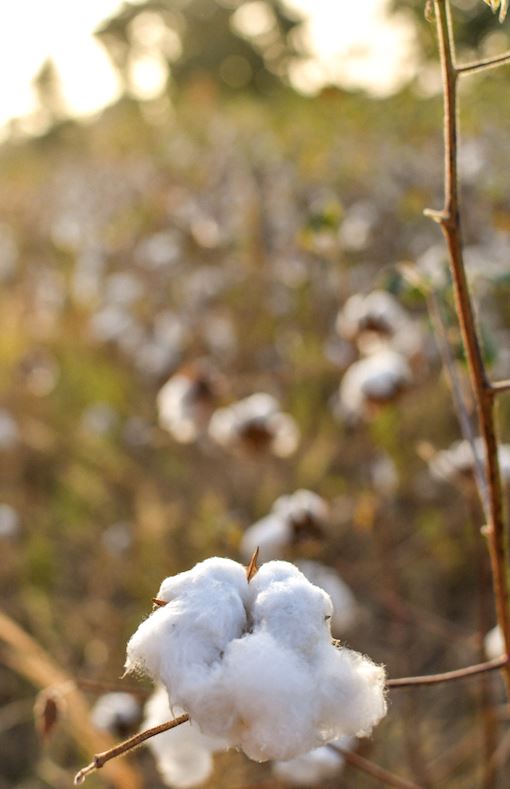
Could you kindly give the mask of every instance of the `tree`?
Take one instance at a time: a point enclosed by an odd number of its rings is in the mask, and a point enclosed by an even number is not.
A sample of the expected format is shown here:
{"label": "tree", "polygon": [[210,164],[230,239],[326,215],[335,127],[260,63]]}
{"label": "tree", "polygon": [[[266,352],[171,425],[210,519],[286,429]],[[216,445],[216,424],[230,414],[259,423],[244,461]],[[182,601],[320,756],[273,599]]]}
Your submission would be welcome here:
{"label": "tree", "polygon": [[147,0],[135,5],[127,2],[117,15],[108,20],[96,33],[122,77],[127,93],[131,88],[130,69],[142,52],[156,52],[164,58],[168,68],[171,84],[179,89],[205,74],[226,90],[248,89],[263,93],[272,92],[285,79],[290,63],[302,55],[296,34],[301,20],[285,6],[283,0],[256,0],[247,3],[240,0]]}

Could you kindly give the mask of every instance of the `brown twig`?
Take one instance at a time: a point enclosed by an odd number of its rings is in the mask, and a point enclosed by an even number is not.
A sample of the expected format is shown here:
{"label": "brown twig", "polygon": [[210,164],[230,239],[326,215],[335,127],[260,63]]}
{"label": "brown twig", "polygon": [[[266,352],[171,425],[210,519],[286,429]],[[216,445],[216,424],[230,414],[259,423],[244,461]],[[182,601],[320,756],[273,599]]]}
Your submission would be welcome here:
{"label": "brown twig", "polygon": [[464,75],[476,73],[490,69],[496,68],[502,65],[510,63],[510,52],[507,52],[500,55],[478,60],[473,62],[457,66],[457,73],[460,75]]}
{"label": "brown twig", "polygon": [[401,778],[367,759],[352,751],[347,750],[333,743],[329,743],[327,747],[341,754],[347,764],[354,767],[388,786],[395,787],[398,789],[422,789],[419,785],[405,779]]}
{"label": "brown twig", "polygon": [[[444,208],[433,217],[441,226],[448,247],[457,313],[461,329],[472,387],[474,393],[480,430],[485,450],[485,474],[487,483],[489,512],[486,533],[490,553],[494,592],[498,621],[503,634],[506,654],[510,656],[510,624],[508,608],[509,594],[505,540],[505,526],[503,514],[503,494],[500,475],[495,419],[494,389],[488,379],[481,351],[463,258],[463,252],[459,201],[457,155],[458,142],[457,93],[459,70],[456,66],[449,0],[434,0],[434,7],[440,53],[444,104],[444,138],[445,156],[444,179]],[[510,664],[507,660],[504,669],[507,693],[510,698]]]}
{"label": "brown twig", "polygon": [[77,785],[83,783],[87,776],[93,772],[101,768],[109,761],[137,748],[147,740],[159,734],[172,729],[190,720],[189,715],[184,714],[179,717],[138,733],[130,738],[107,750],[94,755],[92,762],[77,773],[74,779],[74,784]]}
{"label": "brown twig", "polygon": [[482,663],[469,666],[464,668],[438,674],[399,678],[387,680],[387,687],[393,689],[393,688],[412,687],[422,685],[430,685],[459,680],[484,673],[508,667],[510,662],[510,658],[506,656],[498,658]]}

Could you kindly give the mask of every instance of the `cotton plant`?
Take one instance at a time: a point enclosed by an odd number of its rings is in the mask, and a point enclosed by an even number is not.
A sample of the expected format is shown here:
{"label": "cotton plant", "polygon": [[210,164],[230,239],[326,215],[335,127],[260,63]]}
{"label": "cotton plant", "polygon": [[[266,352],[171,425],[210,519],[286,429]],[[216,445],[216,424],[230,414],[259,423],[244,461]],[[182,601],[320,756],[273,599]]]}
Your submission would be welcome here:
{"label": "cotton plant", "polygon": [[279,497],[274,503],[269,514],[253,524],[245,531],[240,546],[243,557],[247,560],[252,556],[255,550],[259,549],[259,557],[261,561],[284,558],[290,547],[304,538],[322,536],[330,518],[329,506],[326,501],[316,493],[305,489],[301,489],[289,495]]}
{"label": "cotton plant", "polygon": [[280,404],[276,398],[266,393],[256,393],[228,406],[220,409],[213,414],[209,426],[209,435],[214,442],[226,449],[247,451],[253,454],[258,454],[267,452],[278,457],[288,457],[296,451],[300,438],[300,431],[293,417],[281,411]]}
{"label": "cotton plant", "polygon": [[367,736],[386,713],[385,670],[367,658],[332,641],[330,625],[333,610],[330,595],[309,582],[296,566],[280,561],[266,562],[254,575],[242,565],[229,559],[212,558],[198,564],[190,570],[164,580],[155,599],[157,608],[138,628],[127,644],[126,670],[148,675],[167,689],[170,706],[182,708],[202,734],[223,740],[228,747],[239,749],[255,761],[292,759],[342,736]]}
{"label": "cotton plant", "polygon": [[505,645],[502,631],[500,626],[498,624],[485,635],[484,642],[484,648],[487,658],[491,660],[505,655]]}
{"label": "cotton plant", "polygon": [[333,741],[329,746],[322,746],[289,760],[283,761],[273,761],[272,766],[272,772],[278,779],[291,786],[302,786],[306,787],[319,785],[324,781],[339,777],[345,765],[345,758],[340,750],[352,750],[356,742],[355,738],[346,736]]}
{"label": "cotton plant", "polygon": [[[147,744],[156,761],[157,768],[163,782],[168,786],[184,789],[202,784],[210,778],[214,765],[214,752],[225,750],[228,745],[223,739],[205,736],[195,723],[187,722],[148,740]],[[181,714],[183,710],[178,707],[170,707],[168,693],[165,687],[159,685],[146,703],[144,710],[143,728],[148,729],[163,723],[173,716]]]}

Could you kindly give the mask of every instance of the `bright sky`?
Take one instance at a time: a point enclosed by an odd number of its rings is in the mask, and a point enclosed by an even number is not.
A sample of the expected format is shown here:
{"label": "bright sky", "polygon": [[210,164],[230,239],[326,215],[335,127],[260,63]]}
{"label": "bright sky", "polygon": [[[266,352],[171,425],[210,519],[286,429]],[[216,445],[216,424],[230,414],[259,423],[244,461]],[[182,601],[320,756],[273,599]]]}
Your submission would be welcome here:
{"label": "bright sky", "polygon": [[[105,53],[92,34],[100,23],[123,4],[118,0],[16,0],[10,3],[0,4],[0,72],[4,76],[0,82],[0,128],[11,118],[29,115],[35,109],[35,99],[31,82],[46,59],[51,58],[56,66],[62,83],[63,94],[70,111],[77,115],[89,115],[117,98],[120,85]],[[308,34],[319,64],[310,64],[295,75],[296,82],[310,89],[319,84],[324,73],[349,87],[365,87],[376,93],[390,92],[398,81],[406,77],[410,66],[406,60],[410,51],[411,33],[404,25],[390,25],[384,21],[383,10],[387,0],[289,0],[295,7],[305,11],[309,16]],[[149,59],[137,65],[141,96],[155,95],[162,83],[157,62]]]}

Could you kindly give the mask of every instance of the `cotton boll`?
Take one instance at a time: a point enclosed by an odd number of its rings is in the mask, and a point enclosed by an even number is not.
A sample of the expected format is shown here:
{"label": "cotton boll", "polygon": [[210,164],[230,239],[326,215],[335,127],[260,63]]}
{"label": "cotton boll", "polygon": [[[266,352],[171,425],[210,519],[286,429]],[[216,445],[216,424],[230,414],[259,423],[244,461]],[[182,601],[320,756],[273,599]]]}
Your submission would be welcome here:
{"label": "cotton boll", "polygon": [[393,350],[382,350],[366,358],[361,359],[353,364],[346,372],[341,382],[339,393],[339,415],[353,422],[370,415],[374,407],[384,405],[397,399],[400,394],[409,387],[411,380],[411,371],[405,358]]}
{"label": "cotton boll", "polygon": [[500,627],[498,624],[486,634],[484,641],[484,646],[486,655],[489,660],[495,659],[504,655],[505,655],[505,646],[502,632]]}
{"label": "cotton boll", "polygon": [[216,389],[212,377],[203,370],[192,368],[187,368],[171,377],[158,393],[157,402],[159,421],[162,428],[166,430],[180,443],[189,443],[197,439],[206,429],[213,410],[216,398]]}
{"label": "cotton boll", "polygon": [[220,409],[213,414],[209,427],[210,437],[221,446],[231,449],[244,449],[253,453],[268,452],[280,457],[286,457],[292,454],[297,448],[300,436],[298,427],[290,415],[282,413],[278,401],[273,397],[265,393],[257,393],[225,408]]}
{"label": "cotton boll", "polygon": [[[430,472],[435,479],[451,482],[466,480],[471,481],[475,472],[475,452],[483,468],[485,461],[485,444],[481,438],[477,437],[474,441],[474,452],[470,441],[462,440],[452,443],[448,449],[437,452],[431,459],[429,463]],[[506,483],[510,482],[510,445],[503,444],[498,447],[498,456],[502,478]]]}
{"label": "cotton boll", "polygon": [[318,562],[307,560],[297,562],[297,566],[310,582],[321,588],[330,596],[333,607],[333,612],[331,620],[331,627],[333,634],[338,635],[348,629],[354,624],[358,611],[356,601],[351,590],[334,570]]}
{"label": "cotton boll", "polygon": [[[330,747],[324,746],[314,749],[287,761],[275,761],[272,766],[273,773],[276,777],[293,786],[310,786],[318,784],[338,776],[344,767],[345,761],[341,753]],[[343,737],[332,742],[347,750],[351,750],[355,739],[348,737]]]}
{"label": "cotton boll", "polygon": [[320,537],[329,518],[329,508],[326,502],[318,495],[308,490],[299,490],[292,494],[278,498],[273,504],[271,513],[248,528],[241,543],[241,553],[248,561],[256,548],[260,549],[259,558],[261,562],[281,558],[285,553],[286,549],[303,538]]}
{"label": "cotton boll", "polygon": [[311,584],[296,567],[286,562],[266,562],[248,583],[244,566],[228,560],[215,558],[201,563],[191,570],[163,582],[157,596],[167,603],[142,623],[128,644],[127,668],[144,670],[164,685],[173,703],[183,708],[204,734],[225,737],[230,747],[242,748],[249,757],[259,761],[271,759],[289,759],[342,735],[368,733],[385,713],[384,671],[367,658],[332,644],[329,623],[332,607],[330,598],[324,591]]}
{"label": "cotton boll", "polygon": [[110,692],[99,697],[93,707],[91,713],[91,719],[93,724],[98,728],[109,732],[118,736],[125,736],[134,725],[139,721],[141,714],[141,709],[139,701],[130,693],[120,692]]}
{"label": "cotton boll", "polygon": [[[147,745],[155,756],[159,772],[164,782],[173,787],[179,787],[183,789],[201,784],[209,778],[213,768],[213,752],[224,749],[226,745],[224,741],[203,735],[195,724],[187,722],[149,739]],[[147,730],[183,713],[182,709],[175,707],[170,708],[167,692],[165,688],[159,687],[145,704],[145,716],[142,728]]]}

